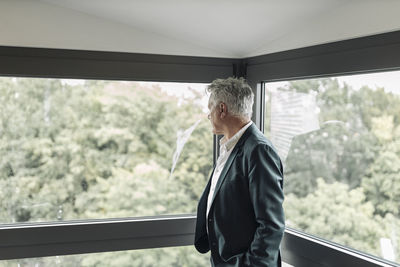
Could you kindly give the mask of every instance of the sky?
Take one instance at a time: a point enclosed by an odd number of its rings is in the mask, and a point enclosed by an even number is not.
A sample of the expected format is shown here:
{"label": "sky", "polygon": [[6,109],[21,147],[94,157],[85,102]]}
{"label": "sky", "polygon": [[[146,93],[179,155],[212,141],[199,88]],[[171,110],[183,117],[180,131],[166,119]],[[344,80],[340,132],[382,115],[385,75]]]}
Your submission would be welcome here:
{"label": "sky", "polygon": [[[361,88],[362,86],[366,85],[371,88],[374,89],[381,87],[383,87],[386,92],[391,92],[395,94],[400,95],[400,71],[389,71],[391,72],[386,72],[366,74],[362,74],[341,76],[336,77],[342,85],[345,82],[352,87],[357,90]],[[273,89],[284,86],[288,82],[273,82],[268,84],[267,88]]]}
{"label": "sky", "polygon": [[[357,90],[366,85],[373,89],[383,87],[386,92],[391,92],[395,94],[400,95],[400,71],[392,71],[388,72],[384,72],[367,74],[361,74],[341,76],[336,77],[342,85],[345,82]],[[185,89],[190,86],[191,88],[196,89],[203,93],[207,85],[207,84],[178,83],[159,83],[159,84],[163,90],[170,94],[178,96],[184,96],[188,97],[192,94]],[[283,85],[288,82],[275,82],[270,84],[274,87],[278,87]],[[207,107],[207,101],[208,97],[204,92],[204,97],[202,100]]]}
{"label": "sky", "polygon": [[[150,86],[155,85],[159,85],[163,91],[170,95],[175,95],[175,96],[188,98],[193,97],[193,94],[186,88],[190,87],[196,90],[201,93],[202,93],[203,97],[200,101],[202,105],[205,113],[206,111],[207,113],[208,97],[205,92],[206,86],[209,84],[205,83],[185,83],[163,82],[150,82],[134,81],[134,83],[139,83],[140,85],[152,87]],[[73,85],[83,84],[85,80],[71,79],[61,79],[62,83]],[[123,82],[128,82],[127,80]]]}
{"label": "sky", "polygon": [[[363,74],[340,76],[337,77],[340,83],[347,83],[355,89],[357,90],[366,85],[373,89],[379,87],[383,87],[385,91],[400,95],[400,71],[390,71],[386,72]],[[207,112],[208,97],[205,92],[207,84],[203,83],[188,83],[146,82],[139,82],[139,84],[146,85],[157,84],[168,94],[177,96],[188,97],[192,96],[191,92],[187,90],[188,86],[202,93],[203,97],[200,101],[204,107],[204,112]],[[284,81],[285,82],[273,82],[267,84],[267,88],[272,89],[283,86],[288,83]],[[72,85],[77,84],[81,84],[85,80],[63,79],[62,82]]]}
{"label": "sky", "polygon": [[374,73],[368,74],[352,75],[346,76],[342,76],[338,78],[340,82],[345,82],[350,85],[355,89],[360,89],[363,85],[367,85],[371,88],[384,87],[386,92],[391,92],[395,94],[400,94],[400,71],[392,71],[390,72]]}

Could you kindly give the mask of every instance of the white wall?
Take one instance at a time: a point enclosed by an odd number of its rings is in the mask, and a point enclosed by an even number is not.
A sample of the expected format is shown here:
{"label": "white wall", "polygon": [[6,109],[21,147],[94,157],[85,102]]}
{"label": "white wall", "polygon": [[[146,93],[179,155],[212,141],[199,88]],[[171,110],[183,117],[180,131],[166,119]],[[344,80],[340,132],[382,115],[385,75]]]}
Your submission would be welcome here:
{"label": "white wall", "polygon": [[35,1],[11,0],[0,0],[0,45],[9,46],[78,49],[89,50],[112,51],[161,54],[186,55],[212,56],[217,57],[222,56],[223,53],[204,48],[192,43],[187,43],[164,36],[138,30],[133,27],[116,22],[107,20],[91,15],[58,6]]}

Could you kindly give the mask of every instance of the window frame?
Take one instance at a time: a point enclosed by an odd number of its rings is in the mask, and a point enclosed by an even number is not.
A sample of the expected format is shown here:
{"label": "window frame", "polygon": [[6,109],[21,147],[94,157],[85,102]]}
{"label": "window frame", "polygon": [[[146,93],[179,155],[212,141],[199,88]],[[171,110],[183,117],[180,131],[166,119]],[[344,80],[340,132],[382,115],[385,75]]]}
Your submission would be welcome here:
{"label": "window frame", "polygon": [[[256,114],[262,114],[258,126],[264,133],[265,99],[260,96],[260,91],[265,96],[265,83],[272,82],[314,78],[331,77],[343,75],[360,74],[400,70],[400,31],[386,33],[320,45],[286,51],[260,56],[244,59],[247,69],[247,80],[258,89]],[[283,261],[295,266],[398,266],[395,263],[343,246],[327,241],[298,230],[286,227],[285,234],[281,245]]]}
{"label": "window frame", "polygon": [[[94,79],[138,81],[185,82],[208,83],[215,79],[233,76],[244,76],[255,91],[255,102],[252,121],[263,131],[265,87],[263,83],[272,81],[384,71],[400,69],[400,31],[297,49],[249,58],[237,59],[176,56],[56,49],[13,47],[0,46],[0,76],[54,78]],[[193,245],[195,214],[133,218],[127,218],[40,223],[0,225],[0,259],[8,259],[75,254],[156,247]],[[284,261],[295,266],[345,265],[356,266],[395,266],[393,263],[324,241],[287,227],[282,244],[282,256]],[[111,233],[99,240],[91,237],[101,231]],[[215,136],[214,141],[214,159],[218,148]],[[127,230],[134,232],[127,238],[123,237]],[[163,229],[155,236],[151,234],[155,229]],[[48,239],[57,235],[56,243]],[[140,236],[136,229],[143,229]],[[320,253],[315,254],[316,248]]]}
{"label": "window frame", "polygon": [[126,250],[189,245],[193,239],[193,232],[195,221],[195,215],[187,214],[189,215],[175,215],[153,216],[133,218],[104,219],[88,220],[74,220],[58,222],[26,223],[2,225],[0,228],[0,260],[77,254]]}
{"label": "window frame", "polygon": [[[202,83],[211,83],[214,79],[236,75],[242,70],[238,68],[239,59],[158,55],[57,49],[0,46],[0,76],[18,77],[115,80],[134,81],[169,82]],[[76,254],[125,250],[189,245],[193,243],[194,233],[195,215],[177,214],[145,217],[85,220],[71,220],[60,222],[49,222],[4,224],[0,224],[0,260]],[[218,145],[217,136],[214,136],[214,161],[217,156],[215,152]],[[99,239],[98,233],[102,233]]]}

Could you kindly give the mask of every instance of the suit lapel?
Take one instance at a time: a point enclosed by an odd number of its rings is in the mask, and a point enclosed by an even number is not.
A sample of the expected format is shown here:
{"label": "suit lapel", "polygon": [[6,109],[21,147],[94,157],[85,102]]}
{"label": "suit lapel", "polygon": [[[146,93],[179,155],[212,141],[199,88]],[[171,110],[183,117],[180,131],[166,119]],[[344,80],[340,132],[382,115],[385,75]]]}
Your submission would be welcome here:
{"label": "suit lapel", "polygon": [[213,196],[211,204],[212,205],[217,194],[226,177],[227,174],[239,150],[242,149],[244,142],[253,131],[253,127],[257,127],[252,124],[248,127],[235,146],[232,152],[228,158],[226,163],[221,173],[217,183],[216,186]]}

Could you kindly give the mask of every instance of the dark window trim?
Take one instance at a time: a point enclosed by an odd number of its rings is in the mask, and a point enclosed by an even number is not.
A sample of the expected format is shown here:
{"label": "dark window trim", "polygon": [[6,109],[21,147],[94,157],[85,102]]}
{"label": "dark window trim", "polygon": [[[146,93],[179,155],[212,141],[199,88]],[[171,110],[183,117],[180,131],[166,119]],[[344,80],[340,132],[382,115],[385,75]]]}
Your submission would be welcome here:
{"label": "dark window trim", "polygon": [[86,220],[58,222],[4,225],[0,226],[0,260],[37,257],[77,254],[113,251],[189,245],[193,243],[195,215],[172,215],[170,216],[160,216],[133,218],[94,220]]}
{"label": "dark window trim", "polygon": [[62,49],[34,48],[18,47],[0,46],[0,76],[27,77],[65,78],[82,79],[123,80],[150,81],[179,82],[209,83],[216,78],[232,77],[234,66],[239,60],[226,58],[194,57],[128,53],[72,50]]}
{"label": "dark window trim", "polygon": [[399,69],[400,55],[400,31],[387,33],[286,51],[260,56],[240,59],[228,58],[194,57],[112,52],[91,51],[60,49],[0,46],[0,76],[65,78],[152,81],[181,82],[210,82],[214,79],[228,77],[233,75],[246,77],[250,84],[254,86],[257,82],[279,80],[360,73]]}
{"label": "dark window trim", "polygon": [[[196,215],[176,215],[174,216],[154,216],[135,218],[76,221],[63,222],[8,225],[0,226],[0,260],[4,260],[24,258],[106,252],[137,249],[183,246],[193,245]],[[283,261],[298,267],[305,266],[309,267],[318,266],[350,266],[357,267],[396,266],[392,263],[358,251],[335,244],[293,229],[287,228],[281,246]]]}
{"label": "dark window trim", "polygon": [[245,59],[247,66],[247,75],[248,79],[255,82],[268,81],[288,80],[327,76],[332,76],[374,72],[381,71],[396,70],[400,68],[400,31],[359,38],[337,42],[286,51],[255,57]]}
{"label": "dark window trim", "polygon": [[264,130],[265,124],[264,126],[265,109],[266,105],[265,104],[265,86],[263,82],[258,82],[254,87],[256,88],[255,99],[253,114],[254,119],[253,120],[256,124],[260,131],[264,133],[265,128]]}
{"label": "dark window trim", "polygon": [[285,231],[284,238],[281,244],[282,254],[282,260],[296,267],[342,266],[363,267],[388,266],[398,266],[397,264],[344,246],[313,236],[291,228],[287,228]]}

